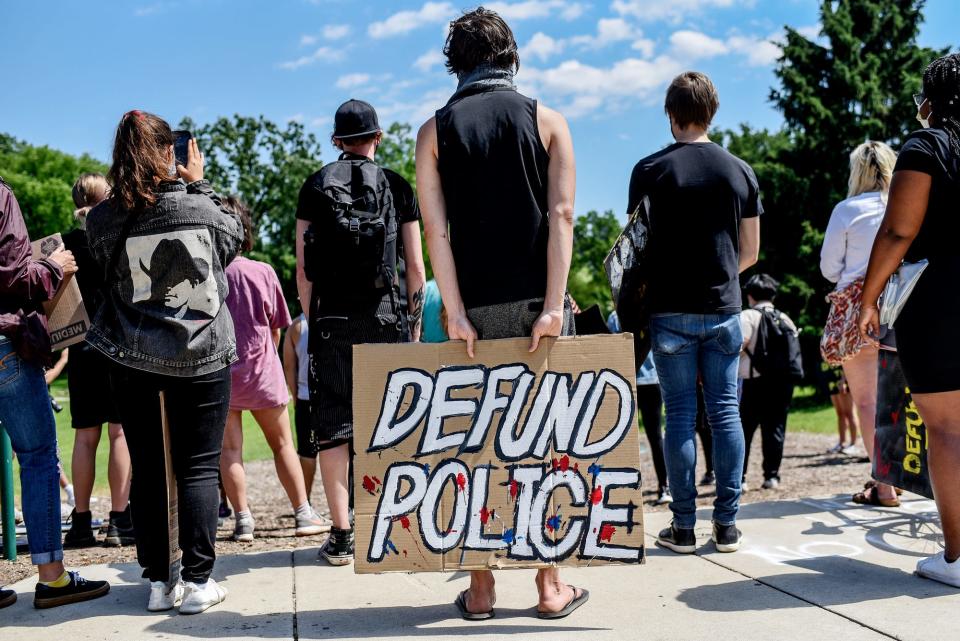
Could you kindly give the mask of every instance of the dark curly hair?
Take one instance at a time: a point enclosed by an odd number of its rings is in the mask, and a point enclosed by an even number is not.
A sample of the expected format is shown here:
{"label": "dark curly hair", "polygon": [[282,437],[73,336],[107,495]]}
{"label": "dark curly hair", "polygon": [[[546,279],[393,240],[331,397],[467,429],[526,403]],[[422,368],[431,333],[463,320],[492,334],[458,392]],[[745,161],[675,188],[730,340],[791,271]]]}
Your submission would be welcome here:
{"label": "dark curly hair", "polygon": [[459,75],[471,72],[482,64],[487,64],[500,68],[519,70],[520,62],[517,44],[512,31],[505,21],[495,12],[480,7],[466,13],[450,23],[449,32],[443,50],[447,60],[445,65],[450,74]]}
{"label": "dark curly hair", "polygon": [[923,73],[923,96],[929,100],[933,114],[937,120],[937,124],[949,134],[952,151],[960,158],[960,54],[955,53],[938,58],[929,64]]}

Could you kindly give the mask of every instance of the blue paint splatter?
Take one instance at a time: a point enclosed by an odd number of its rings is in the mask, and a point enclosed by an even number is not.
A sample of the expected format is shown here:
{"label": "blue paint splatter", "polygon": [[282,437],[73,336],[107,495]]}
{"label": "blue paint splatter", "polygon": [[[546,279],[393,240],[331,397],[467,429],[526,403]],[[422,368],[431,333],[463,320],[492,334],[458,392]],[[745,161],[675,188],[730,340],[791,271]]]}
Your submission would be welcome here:
{"label": "blue paint splatter", "polygon": [[399,555],[399,553],[397,549],[390,539],[386,540],[386,544],[390,549],[393,553]]}
{"label": "blue paint splatter", "polygon": [[429,476],[430,472],[430,466],[428,463],[424,463],[423,466],[424,471],[427,476]]}
{"label": "blue paint splatter", "polygon": [[511,544],[515,542],[515,530],[511,528],[503,532],[501,536],[502,540],[508,544]]}
{"label": "blue paint splatter", "polygon": [[559,515],[555,515],[546,520],[546,525],[551,531],[555,531],[559,530],[561,522]]}
{"label": "blue paint splatter", "polygon": [[588,473],[595,476],[599,474],[602,470],[602,468],[599,464],[595,462],[595,463],[591,464],[588,469]]}

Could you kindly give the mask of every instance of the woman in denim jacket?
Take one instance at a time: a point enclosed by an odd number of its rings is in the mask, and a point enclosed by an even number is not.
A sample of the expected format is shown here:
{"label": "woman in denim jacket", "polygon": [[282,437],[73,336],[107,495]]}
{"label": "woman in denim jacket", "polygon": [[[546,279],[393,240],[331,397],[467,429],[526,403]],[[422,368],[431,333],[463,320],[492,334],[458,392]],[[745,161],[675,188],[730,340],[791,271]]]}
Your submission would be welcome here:
{"label": "woman in denim jacket", "polygon": [[[90,251],[105,273],[104,302],[96,314],[86,340],[113,361],[110,383],[127,436],[133,471],[131,502],[139,563],[151,585],[148,610],[171,610],[181,599],[180,613],[198,613],[224,600],[227,592],[210,577],[214,562],[219,499],[218,470],[230,394],[230,365],[236,358],[233,324],[224,302],[228,291],[223,269],[235,257],[243,237],[239,217],[222,207],[220,199],[203,177],[203,157],[190,139],[187,164],[174,166],[173,135],[168,124],[152,114],[134,110],[124,115],[117,129],[110,175],[113,187],[110,197],[86,216]],[[167,516],[164,448],[161,425],[161,391],[170,430],[170,446],[179,502],[179,545],[182,550],[182,573],[170,563]]]}

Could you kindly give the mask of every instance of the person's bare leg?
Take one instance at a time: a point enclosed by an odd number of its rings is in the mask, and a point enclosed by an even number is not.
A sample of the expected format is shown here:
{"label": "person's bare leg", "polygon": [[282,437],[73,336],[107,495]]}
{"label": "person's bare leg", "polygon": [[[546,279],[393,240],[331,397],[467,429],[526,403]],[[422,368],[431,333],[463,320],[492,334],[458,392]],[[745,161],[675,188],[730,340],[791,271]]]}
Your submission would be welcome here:
{"label": "person's bare leg", "polygon": [[57,580],[63,575],[65,568],[62,561],[57,561],[38,565],[38,570],[39,580],[43,582],[52,582]]}
{"label": "person's bare leg", "polygon": [[834,408],[837,419],[838,439],[838,444],[841,446],[845,445],[846,441],[846,435],[847,429],[846,420],[843,414],[840,398],[838,394],[831,395],[831,401]]}
{"label": "person's bare leg", "polygon": [[109,445],[108,476],[111,496],[112,510],[116,512],[121,512],[125,510],[129,502],[129,498],[131,478],[131,465],[129,452],[121,424],[109,423],[108,428]]}
{"label": "person's bare leg", "polygon": [[914,399],[927,430],[928,446],[927,452],[929,472],[941,521],[945,544],[945,558],[949,563],[960,557],[960,477],[957,473],[960,468],[960,390],[937,394],[913,394]]}
{"label": "person's bare leg", "polygon": [[312,490],[314,484],[317,466],[317,457],[308,458],[300,456],[298,456],[304,480],[304,485],[307,496],[307,500],[311,502]]}
{"label": "person's bare leg", "polygon": [[469,589],[465,598],[467,610],[472,613],[479,613],[488,612],[493,609],[496,601],[495,584],[495,579],[492,571],[470,571],[471,580]]}
{"label": "person's bare leg", "polygon": [[[848,382],[855,407],[860,419],[861,436],[869,459],[873,462],[874,454],[874,440],[876,428],[876,414],[878,375],[878,349],[873,347],[864,347],[857,356],[844,363],[843,368]],[[893,500],[897,498],[894,488],[888,484],[878,483],[875,490],[879,498],[885,500]]]}
{"label": "person's bare leg", "polygon": [[95,481],[96,455],[98,446],[101,436],[101,425],[96,427],[84,428],[75,430],[74,448],[72,454],[72,471],[74,479],[75,503],[75,510],[81,513],[90,511],[90,502]]}
{"label": "person's bare leg", "polygon": [[235,410],[230,410],[227,417],[221,457],[221,476],[226,494],[235,512],[246,512],[250,510],[247,500],[245,480],[245,471],[243,467],[242,452],[243,443],[242,420],[242,412]]}
{"label": "person's bare leg", "polygon": [[290,421],[286,405],[272,408],[252,411],[254,418],[260,427],[273,453],[275,466],[278,477],[294,509],[298,508],[308,500],[304,482],[304,477],[292,439]]}
{"label": "person's bare leg", "polygon": [[582,592],[578,589],[576,596],[572,587],[560,580],[560,569],[555,566],[538,570],[536,578],[536,583],[539,595],[538,612],[558,612],[568,605],[573,599]]}
{"label": "person's bare leg", "polygon": [[319,463],[324,489],[330,510],[333,527],[343,530],[347,530],[351,527],[349,519],[349,474],[350,456],[348,443],[324,450],[319,453]]}
{"label": "person's bare leg", "polygon": [[845,412],[848,429],[850,436],[850,445],[855,445],[860,431],[860,424],[857,411],[853,402],[852,396],[848,391],[841,395],[841,402]]}

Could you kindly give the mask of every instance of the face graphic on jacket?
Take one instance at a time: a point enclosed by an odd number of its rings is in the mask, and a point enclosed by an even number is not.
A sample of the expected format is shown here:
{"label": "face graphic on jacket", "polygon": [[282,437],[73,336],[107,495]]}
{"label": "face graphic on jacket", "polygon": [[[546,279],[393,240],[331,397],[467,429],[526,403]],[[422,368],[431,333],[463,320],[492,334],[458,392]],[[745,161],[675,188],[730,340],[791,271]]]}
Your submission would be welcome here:
{"label": "face graphic on jacket", "polygon": [[129,239],[127,249],[133,284],[132,303],[139,303],[158,311],[165,317],[185,320],[208,319],[214,317],[220,305],[219,292],[211,271],[212,251],[207,230],[192,230],[167,233]]}

